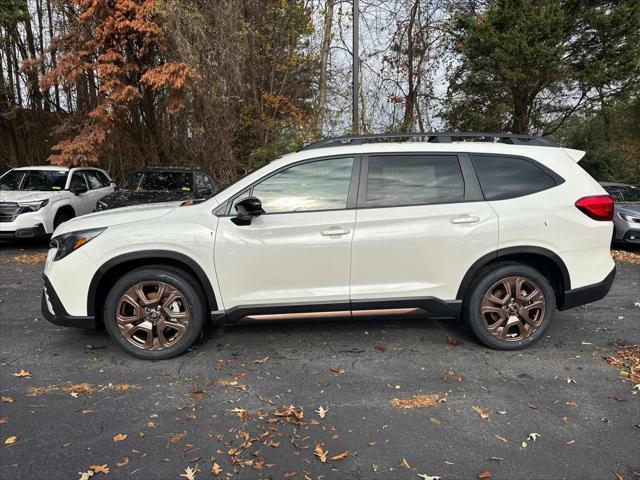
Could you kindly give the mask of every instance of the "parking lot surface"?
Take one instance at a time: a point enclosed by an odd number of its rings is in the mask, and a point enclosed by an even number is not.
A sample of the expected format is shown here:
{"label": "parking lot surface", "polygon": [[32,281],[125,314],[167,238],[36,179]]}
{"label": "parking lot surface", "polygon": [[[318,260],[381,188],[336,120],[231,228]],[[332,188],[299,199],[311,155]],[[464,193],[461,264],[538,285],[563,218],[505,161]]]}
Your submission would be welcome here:
{"label": "parking lot surface", "polygon": [[488,351],[456,324],[439,321],[342,321],[210,328],[198,346],[179,358],[158,362],[138,361],[118,349],[103,330],[87,331],[57,327],[44,320],[39,312],[43,245],[1,244],[0,253],[0,478],[5,479],[94,479],[189,479],[237,478],[414,479],[434,477],[445,479],[640,479],[640,385],[635,390],[631,365],[640,357],[640,266],[620,261],[613,291],[603,300],[589,306],[558,313],[541,343],[521,352]]}

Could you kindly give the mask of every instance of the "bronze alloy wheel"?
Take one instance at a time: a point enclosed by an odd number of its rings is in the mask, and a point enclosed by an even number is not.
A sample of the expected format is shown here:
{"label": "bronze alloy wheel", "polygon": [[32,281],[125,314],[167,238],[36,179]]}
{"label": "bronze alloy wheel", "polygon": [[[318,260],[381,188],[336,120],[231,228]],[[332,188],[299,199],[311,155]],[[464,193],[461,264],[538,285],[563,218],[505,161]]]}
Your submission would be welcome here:
{"label": "bronze alloy wheel", "polygon": [[148,350],[161,350],[175,345],[186,333],[191,317],[188,303],[181,292],[167,283],[156,281],[150,281],[135,284],[124,292],[117,305],[116,314],[116,322],[121,333],[129,343],[141,349]]}
{"label": "bronze alloy wheel", "polygon": [[491,286],[484,295],[481,306],[481,316],[488,332],[498,339],[511,342],[520,341],[532,335],[544,322],[546,314],[546,303],[543,291],[534,281],[522,276],[511,276],[500,280]]}

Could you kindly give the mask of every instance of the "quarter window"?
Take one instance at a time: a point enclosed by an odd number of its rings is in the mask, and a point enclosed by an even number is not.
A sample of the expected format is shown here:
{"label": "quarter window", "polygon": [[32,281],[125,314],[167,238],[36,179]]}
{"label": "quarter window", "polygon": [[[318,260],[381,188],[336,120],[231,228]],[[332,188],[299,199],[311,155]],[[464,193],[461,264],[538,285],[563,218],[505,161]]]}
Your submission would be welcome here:
{"label": "quarter window", "polygon": [[386,207],[460,202],[464,200],[464,182],[457,156],[453,155],[395,155],[391,156],[375,156],[369,157],[368,163],[366,207]]}
{"label": "quarter window", "polygon": [[280,172],[268,178],[254,187],[253,196],[257,197],[262,203],[263,208],[266,213],[278,213],[344,209],[346,206],[354,158],[339,158],[310,162],[294,166]]}
{"label": "quarter window", "polygon": [[527,159],[515,157],[484,155],[472,155],[472,160],[479,179],[484,196],[486,200],[501,200],[519,197],[542,191],[556,186],[556,181],[541,168]]}

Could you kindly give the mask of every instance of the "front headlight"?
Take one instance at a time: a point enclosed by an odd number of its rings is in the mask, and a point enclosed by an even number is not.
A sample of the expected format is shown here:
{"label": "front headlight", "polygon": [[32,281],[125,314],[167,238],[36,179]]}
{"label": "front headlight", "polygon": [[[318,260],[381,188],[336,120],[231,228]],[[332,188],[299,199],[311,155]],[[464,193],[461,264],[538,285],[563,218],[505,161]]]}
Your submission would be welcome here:
{"label": "front headlight", "polygon": [[619,213],[620,218],[627,222],[638,223],[640,223],[640,216],[637,216],[623,213]]}
{"label": "front headlight", "polygon": [[44,207],[49,203],[49,199],[45,199],[38,201],[22,202],[18,202],[18,206],[22,208],[22,213],[30,212],[34,212]]}
{"label": "front headlight", "polygon": [[56,248],[57,250],[53,261],[60,260],[84,245],[107,229],[105,227],[101,228],[72,232],[57,236],[51,240],[50,248]]}

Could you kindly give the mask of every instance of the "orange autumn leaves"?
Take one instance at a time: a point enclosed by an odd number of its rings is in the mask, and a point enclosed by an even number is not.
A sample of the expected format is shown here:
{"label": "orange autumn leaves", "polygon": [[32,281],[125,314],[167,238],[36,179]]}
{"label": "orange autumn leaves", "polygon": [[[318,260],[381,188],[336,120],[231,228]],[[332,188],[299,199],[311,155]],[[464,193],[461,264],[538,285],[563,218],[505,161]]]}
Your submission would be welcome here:
{"label": "orange autumn leaves", "polygon": [[99,0],[71,0],[70,4],[79,10],[78,22],[85,28],[74,29],[73,33],[60,40],[59,49],[66,51],[58,60],[57,64],[42,79],[41,84],[44,89],[57,85],[72,87],[80,78],[97,73],[100,94],[93,107],[79,124],[68,124],[65,129],[72,137],[60,140],[52,149],[55,153],[50,156],[51,163],[61,165],[95,163],[101,150],[108,147],[108,139],[116,124],[118,116],[124,109],[137,104],[143,110],[145,99],[162,93],[167,97],[166,109],[169,114],[174,114],[182,108],[185,89],[189,82],[199,78],[198,73],[183,63],[164,61],[159,52],[163,51],[164,39],[160,26],[156,21],[156,0],[115,0],[111,2],[103,2]]}

